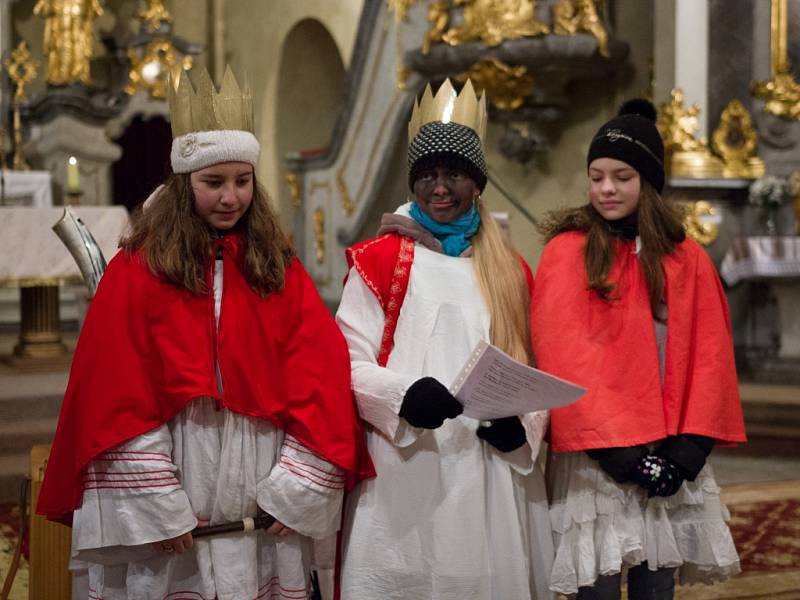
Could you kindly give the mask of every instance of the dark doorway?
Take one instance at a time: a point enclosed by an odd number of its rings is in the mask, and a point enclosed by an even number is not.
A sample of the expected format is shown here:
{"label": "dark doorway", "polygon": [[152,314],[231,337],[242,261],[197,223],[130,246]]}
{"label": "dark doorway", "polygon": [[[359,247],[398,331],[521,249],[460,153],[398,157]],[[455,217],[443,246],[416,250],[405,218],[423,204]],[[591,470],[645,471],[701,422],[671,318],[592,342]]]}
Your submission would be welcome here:
{"label": "dark doorway", "polygon": [[122,135],[115,141],[122,147],[122,157],[112,165],[113,204],[123,205],[130,211],[144,201],[158,184],[171,174],[170,155],[172,135],[169,122],[162,117],[154,117],[144,120],[141,116],[137,116],[131,122]]}

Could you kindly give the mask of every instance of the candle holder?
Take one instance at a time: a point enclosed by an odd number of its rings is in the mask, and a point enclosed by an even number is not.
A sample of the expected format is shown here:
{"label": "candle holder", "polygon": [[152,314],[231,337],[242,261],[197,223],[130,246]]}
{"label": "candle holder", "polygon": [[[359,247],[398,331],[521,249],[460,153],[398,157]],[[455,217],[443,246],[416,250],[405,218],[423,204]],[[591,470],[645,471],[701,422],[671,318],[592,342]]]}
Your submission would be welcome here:
{"label": "candle holder", "polygon": [[85,193],[79,189],[77,190],[67,190],[65,194],[65,200],[64,205],[79,206],[82,204],[82,199]]}

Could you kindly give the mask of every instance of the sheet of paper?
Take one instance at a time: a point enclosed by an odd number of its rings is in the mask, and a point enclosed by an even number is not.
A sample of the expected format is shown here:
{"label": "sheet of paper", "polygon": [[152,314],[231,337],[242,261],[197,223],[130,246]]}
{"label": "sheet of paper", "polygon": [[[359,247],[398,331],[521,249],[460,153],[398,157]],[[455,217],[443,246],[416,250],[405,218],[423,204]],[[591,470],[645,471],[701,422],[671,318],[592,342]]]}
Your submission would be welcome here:
{"label": "sheet of paper", "polygon": [[449,391],[465,406],[463,415],[482,420],[488,420],[559,407],[575,402],[585,393],[586,389],[544,372],[518,362],[495,346],[480,342],[476,347]]}

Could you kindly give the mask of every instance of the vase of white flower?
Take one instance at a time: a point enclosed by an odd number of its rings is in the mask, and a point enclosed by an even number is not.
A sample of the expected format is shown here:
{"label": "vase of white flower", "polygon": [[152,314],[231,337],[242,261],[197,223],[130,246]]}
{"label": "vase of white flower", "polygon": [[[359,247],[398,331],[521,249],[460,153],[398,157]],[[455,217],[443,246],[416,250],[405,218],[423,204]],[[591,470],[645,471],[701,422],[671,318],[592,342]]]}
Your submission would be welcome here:
{"label": "vase of white flower", "polygon": [[749,200],[750,204],[761,209],[762,213],[762,221],[766,235],[775,236],[778,232],[777,214],[780,207],[791,197],[791,186],[788,180],[783,178],[767,175],[755,181],[751,186],[749,193]]}

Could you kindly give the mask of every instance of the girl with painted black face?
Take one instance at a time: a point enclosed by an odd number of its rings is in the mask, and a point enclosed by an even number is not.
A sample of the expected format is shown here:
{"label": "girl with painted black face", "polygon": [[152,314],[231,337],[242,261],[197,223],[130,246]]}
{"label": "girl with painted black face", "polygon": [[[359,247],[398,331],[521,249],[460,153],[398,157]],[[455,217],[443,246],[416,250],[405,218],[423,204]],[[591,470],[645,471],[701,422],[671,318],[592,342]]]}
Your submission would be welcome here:
{"label": "girl with painted black face", "polygon": [[551,411],[549,477],[556,554],[550,589],[585,600],[619,599],[621,571],[628,568],[628,594],[631,599],[663,600],[672,598],[676,573],[681,582],[711,582],[739,572],[739,560],[725,521],[726,513],[707,457],[715,443],[745,442],[726,299],[711,260],[698,244],[685,238],[680,211],[660,195],[664,184],[664,147],[654,123],[656,110],[644,100],[624,104],[621,114],[602,126],[593,139],[588,154],[589,204],[550,215],[543,228],[548,240],[540,261],[532,303],[531,323],[534,352],[539,368],[587,387],[588,391],[576,404]]}
{"label": "girl with painted black face", "polygon": [[[107,599],[195,597],[249,600],[259,597],[308,598],[312,539],[331,537],[339,527],[344,488],[372,473],[350,389],[350,368],[345,341],[291,247],[254,175],[260,148],[252,132],[252,105],[228,72],[218,94],[206,73],[196,92],[184,78],[177,90],[191,91],[189,116],[182,112],[181,96],[169,98],[174,137],[171,160],[174,173],[133,216],[131,229],[102,278],[80,337],[38,508],[41,515],[73,525],[73,557],[88,566],[90,597]],[[254,518],[261,509],[277,519],[267,530],[193,538],[193,529]],[[214,107],[212,115],[197,107]]]}
{"label": "girl with painted black face", "polygon": [[[547,416],[544,412],[496,420],[488,427],[462,415],[463,406],[447,391],[478,341],[491,342],[524,363],[531,362],[528,323],[531,272],[507,242],[480,197],[486,183],[486,168],[476,122],[442,121],[440,114],[430,115],[412,131],[408,153],[409,185],[415,199],[383,217],[379,235],[347,250],[351,267],[336,318],[348,342],[353,368],[353,387],[361,415],[370,425],[366,439],[379,476],[366,485],[357,485],[348,503],[344,525],[341,597],[353,600],[402,597],[406,600],[523,599],[548,598],[547,579],[552,561],[552,542],[543,481],[536,459]],[[436,95],[456,96],[447,81]],[[470,85],[458,96],[477,102]],[[425,115],[425,101],[428,91],[418,109]]]}

